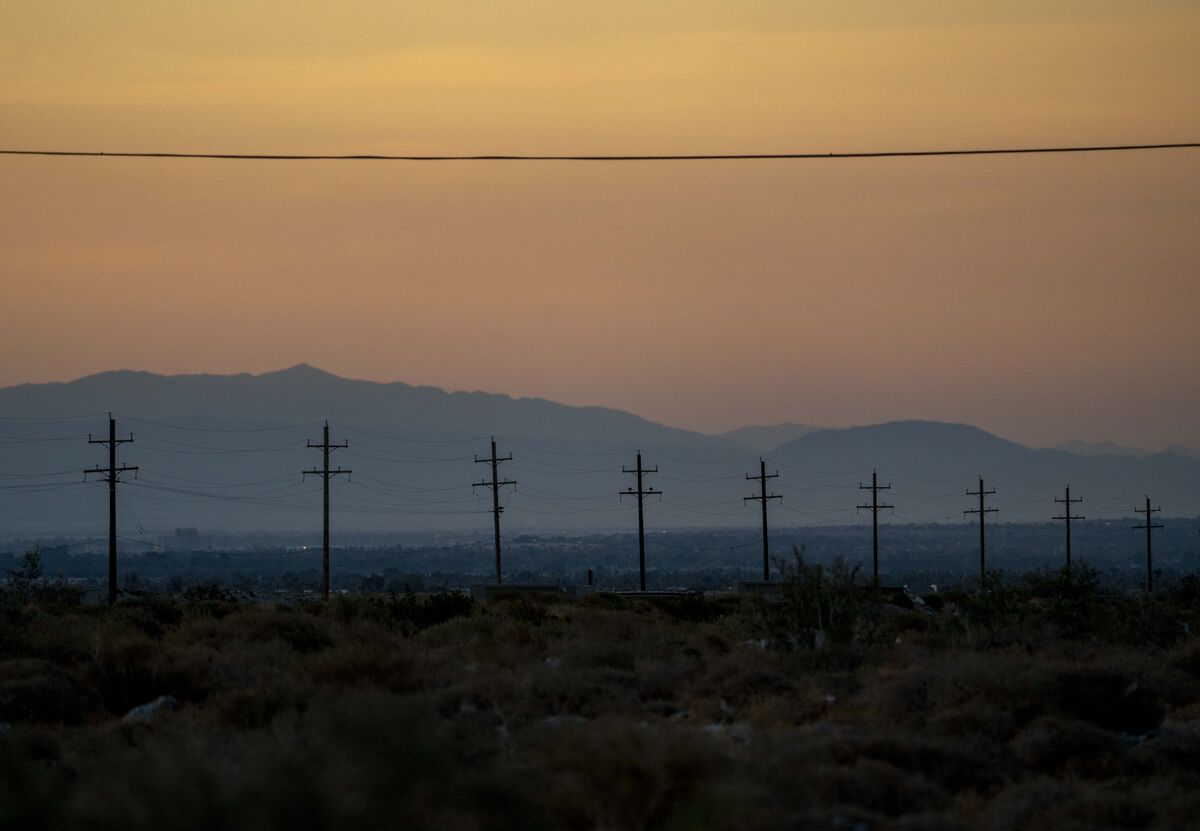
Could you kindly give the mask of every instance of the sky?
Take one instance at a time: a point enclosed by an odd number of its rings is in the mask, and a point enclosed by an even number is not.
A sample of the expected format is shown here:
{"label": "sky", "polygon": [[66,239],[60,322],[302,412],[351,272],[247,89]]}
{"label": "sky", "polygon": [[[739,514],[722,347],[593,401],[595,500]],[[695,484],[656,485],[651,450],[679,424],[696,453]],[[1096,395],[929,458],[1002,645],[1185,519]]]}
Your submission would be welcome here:
{"label": "sky", "polygon": [[[165,372],[266,372],[305,361],[345,376],[607,405],[704,432],[789,420],[836,427],[905,418],[968,422],[1027,444],[1098,439],[1154,448],[1177,442],[1200,447],[1200,149],[1140,153],[871,160],[624,163],[241,162],[0,157],[0,385],[70,379],[117,367]],[[964,3],[959,0],[774,0],[571,3],[562,0],[302,3],[0,0],[0,148],[282,153],[763,153],[1200,141],[1200,4],[1179,0],[1054,0]]]}

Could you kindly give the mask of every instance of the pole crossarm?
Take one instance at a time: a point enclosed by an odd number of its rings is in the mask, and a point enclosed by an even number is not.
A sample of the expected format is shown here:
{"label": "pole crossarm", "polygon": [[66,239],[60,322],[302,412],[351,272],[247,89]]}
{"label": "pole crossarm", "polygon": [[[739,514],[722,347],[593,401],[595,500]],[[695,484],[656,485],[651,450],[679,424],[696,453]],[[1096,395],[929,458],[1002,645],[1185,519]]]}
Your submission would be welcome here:
{"label": "pole crossarm", "polygon": [[348,469],[344,469],[339,467],[339,468],[326,471],[315,468],[302,471],[302,476],[313,475],[325,478],[344,474],[348,476],[352,475],[352,470]]}
{"label": "pole crossarm", "polygon": [[134,472],[137,479],[136,473],[139,469],[139,466],[130,466],[125,464],[112,468],[102,467],[98,465],[82,470],[86,480],[87,474],[97,474],[101,476],[100,482],[109,482],[112,475],[117,476],[110,481],[121,482],[119,475],[126,472]]}

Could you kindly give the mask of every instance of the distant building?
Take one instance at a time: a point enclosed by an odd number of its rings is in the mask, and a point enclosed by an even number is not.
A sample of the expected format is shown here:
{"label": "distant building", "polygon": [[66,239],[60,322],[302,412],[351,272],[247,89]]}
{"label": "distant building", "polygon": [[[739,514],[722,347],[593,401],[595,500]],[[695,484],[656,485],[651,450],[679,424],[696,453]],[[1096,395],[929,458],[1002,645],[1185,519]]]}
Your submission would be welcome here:
{"label": "distant building", "polygon": [[201,538],[198,529],[193,527],[176,528],[174,532],[174,539],[171,547],[181,550],[188,551],[199,550]]}

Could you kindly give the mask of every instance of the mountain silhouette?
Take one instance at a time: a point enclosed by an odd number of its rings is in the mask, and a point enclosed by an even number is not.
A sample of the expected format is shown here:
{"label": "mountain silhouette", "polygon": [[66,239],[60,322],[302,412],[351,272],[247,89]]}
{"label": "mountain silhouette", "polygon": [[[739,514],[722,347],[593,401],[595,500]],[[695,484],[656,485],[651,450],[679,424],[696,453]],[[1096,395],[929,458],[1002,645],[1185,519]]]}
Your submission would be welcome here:
{"label": "mountain silhouette", "polygon": [[[569,406],[542,399],[346,379],[305,364],[263,375],[165,375],[128,371],[104,372],[67,383],[25,384],[0,390],[0,538],[53,534],[103,535],[107,518],[103,483],[83,479],[83,468],[107,463],[106,450],[87,439],[107,432],[107,412],[115,412],[121,436],[133,432],[134,442],[120,447],[119,461],[140,467],[120,488],[122,534],[154,534],[181,526],[244,532],[320,529],[319,482],[300,473],[321,464],[320,452],[309,448],[328,418],[333,442],[348,441],[350,447],[333,452],[330,462],[354,473],[331,484],[335,527],[367,531],[449,530],[488,533],[490,501],[484,489],[470,487],[490,472],[474,461],[489,452],[489,438],[495,435],[500,453],[513,455],[500,472],[518,483],[503,493],[506,531],[629,531],[637,526],[634,506],[617,495],[634,483],[623,471],[640,448],[645,465],[660,468],[646,480],[664,494],[646,504],[647,529],[756,526],[758,509],[742,499],[756,492],[746,473],[756,473],[760,454],[781,477],[771,484],[785,499],[771,506],[773,526],[863,523],[867,517],[855,510],[873,468],[894,485],[886,500],[898,507],[890,522],[961,522],[980,474],[996,493],[997,521],[1047,521],[1058,512],[1052,499],[1069,483],[1088,517],[1127,517],[1148,493],[1167,517],[1200,514],[1200,461],[1172,452],[1145,455],[1090,455],[1022,446],[969,425],[911,421],[814,431],[799,424],[753,427],[712,436],[660,424],[617,409]],[[772,449],[765,444],[773,435],[788,439]]]}

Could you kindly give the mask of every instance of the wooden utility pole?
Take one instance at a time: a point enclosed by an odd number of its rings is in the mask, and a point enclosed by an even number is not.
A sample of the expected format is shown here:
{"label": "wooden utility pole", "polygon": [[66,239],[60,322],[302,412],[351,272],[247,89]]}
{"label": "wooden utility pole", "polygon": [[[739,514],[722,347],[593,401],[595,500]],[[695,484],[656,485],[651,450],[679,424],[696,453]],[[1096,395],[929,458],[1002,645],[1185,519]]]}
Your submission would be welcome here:
{"label": "wooden utility pole", "polygon": [[761,505],[762,527],[762,551],[763,581],[769,581],[768,511],[767,506],[769,501],[775,499],[782,499],[781,495],[767,494],[767,480],[779,477],[779,473],[767,474],[765,468],[765,462],[760,456],[760,470],[758,475],[746,474],[746,480],[758,480],[760,484],[760,495],[744,497],[744,501],[759,501]]}
{"label": "wooden utility pole", "polygon": [[136,479],[137,466],[116,465],[116,450],[119,445],[133,442],[132,433],[128,438],[120,439],[116,437],[115,420],[110,412],[108,439],[94,439],[89,433],[89,444],[99,444],[107,446],[109,457],[108,465],[105,469],[97,465],[84,471],[85,479],[89,473],[99,474],[108,484],[109,508],[108,582],[108,604],[115,603],[117,596],[117,527],[116,523],[117,495],[116,487],[121,473],[133,471]]}
{"label": "wooden utility pole", "polygon": [[348,442],[344,441],[339,444],[329,444],[329,426],[327,420],[324,425],[323,438],[319,444],[309,440],[307,447],[321,449],[323,462],[321,470],[315,468],[301,472],[303,476],[312,475],[320,476],[323,481],[323,575],[322,590],[324,599],[328,600],[330,588],[330,545],[329,522],[329,484],[331,477],[342,474],[350,475],[351,471],[339,467],[335,470],[330,469],[330,452],[335,449],[348,448]]}
{"label": "wooden utility pole", "polygon": [[974,492],[968,490],[966,494],[970,496],[977,496],[979,500],[979,508],[964,510],[966,514],[977,514],[979,519],[980,543],[979,547],[980,567],[980,590],[984,589],[986,585],[985,542],[985,516],[989,513],[995,513],[999,510],[995,508],[985,508],[985,497],[995,493],[995,489],[985,490],[983,477],[979,476],[979,490]]}
{"label": "wooden utility pole", "polygon": [[661,491],[651,488],[647,489],[643,488],[643,475],[650,473],[658,473],[657,465],[652,469],[642,467],[642,456],[639,449],[636,456],[636,466],[633,470],[623,466],[622,473],[636,473],[636,491],[632,488],[619,492],[619,496],[632,495],[637,496],[639,545],[639,590],[646,591],[645,568],[644,514],[643,507],[644,496],[651,495],[661,495]]}
{"label": "wooden utility pole", "polygon": [[1146,535],[1147,593],[1153,593],[1152,549],[1152,530],[1163,528],[1163,524],[1157,524],[1152,521],[1154,513],[1161,512],[1161,507],[1152,509],[1150,497],[1146,496],[1144,508],[1134,509],[1136,513],[1141,513],[1146,517],[1143,524],[1132,526],[1136,530],[1145,529]]}
{"label": "wooden utility pole", "polygon": [[1070,570],[1072,563],[1072,550],[1071,523],[1072,519],[1082,520],[1086,517],[1071,514],[1071,505],[1084,502],[1082,498],[1072,499],[1070,495],[1070,487],[1068,484],[1065,489],[1065,498],[1054,497],[1054,502],[1065,505],[1063,515],[1054,517],[1055,520],[1063,520],[1065,524],[1065,544],[1066,568]]}
{"label": "wooden utility pole", "polygon": [[871,485],[867,486],[860,483],[859,490],[870,490],[872,494],[872,500],[870,505],[858,505],[856,510],[870,509],[872,516],[872,552],[873,574],[873,585],[879,586],[878,554],[878,511],[883,510],[894,510],[894,506],[886,504],[878,504],[878,491],[892,488],[890,484],[881,486],[877,481],[877,472],[873,469]]}
{"label": "wooden utility pole", "polygon": [[492,491],[494,530],[495,566],[496,584],[502,584],[501,544],[500,515],[504,509],[499,503],[499,488],[504,486],[517,484],[515,480],[505,479],[501,481],[498,477],[498,465],[502,462],[512,460],[511,453],[503,457],[497,457],[496,440],[492,436],[490,457],[480,459],[477,454],[474,462],[491,464],[491,481],[483,480],[473,484],[471,488],[480,487],[490,487]]}

